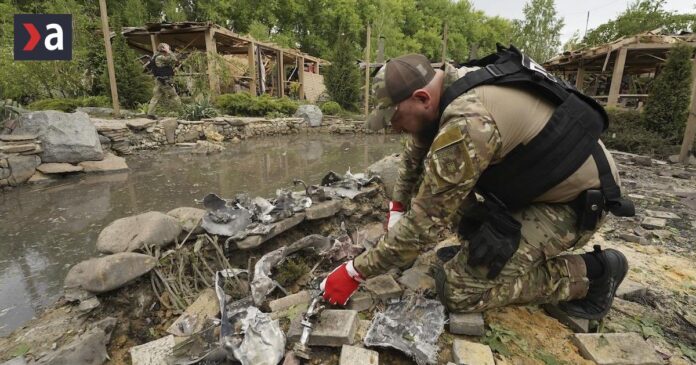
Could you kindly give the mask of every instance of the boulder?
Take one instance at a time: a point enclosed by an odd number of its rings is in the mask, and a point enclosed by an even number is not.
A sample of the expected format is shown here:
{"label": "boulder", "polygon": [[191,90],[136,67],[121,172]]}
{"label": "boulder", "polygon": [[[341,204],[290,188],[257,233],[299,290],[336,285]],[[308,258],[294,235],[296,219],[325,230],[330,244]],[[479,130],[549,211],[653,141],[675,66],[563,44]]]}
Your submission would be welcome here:
{"label": "boulder", "polygon": [[178,121],[174,118],[166,118],[158,122],[164,131],[166,139],[168,144],[172,144],[176,143],[176,130],[178,126]]}
{"label": "boulder", "polygon": [[172,242],[181,233],[182,228],[175,218],[162,213],[153,211],[134,216],[119,219],[113,222],[103,229],[99,235],[97,241],[97,248],[100,253],[110,253],[134,251],[142,248],[147,245],[164,246]]}
{"label": "boulder", "polygon": [[307,123],[311,127],[318,127],[322,124],[323,114],[318,106],[310,104],[306,104],[304,105],[300,105],[294,116],[303,118]]}
{"label": "boulder", "polygon": [[400,162],[401,160],[398,154],[392,154],[394,155],[387,156],[369,166],[367,169],[369,175],[372,176],[376,175],[380,177],[384,185],[386,195],[391,199],[393,194],[394,187],[398,179]]}
{"label": "boulder", "polygon": [[65,279],[64,286],[67,289],[79,289],[86,290],[93,293],[104,293],[121,287],[148,272],[154,268],[156,264],[156,259],[148,255],[137,253],[128,252],[126,253],[119,253],[102,257],[89,259],[77,264],[70,269]]}
{"label": "boulder", "polygon": [[84,172],[93,173],[107,173],[116,172],[127,171],[128,169],[125,158],[117,156],[111,153],[107,153],[102,161],[84,161],[79,163],[79,166],[83,168]]}
{"label": "boulder", "polygon": [[200,222],[205,214],[206,212],[205,210],[196,208],[188,207],[179,207],[167,212],[167,215],[174,217],[179,223],[185,231],[190,232],[193,230],[192,234],[200,234],[204,232],[204,230],[201,225]]}
{"label": "boulder", "polygon": [[59,174],[79,172],[83,171],[83,167],[74,165],[67,163],[44,163],[35,168],[40,172],[46,174]]}
{"label": "boulder", "polygon": [[12,185],[18,185],[25,182],[34,175],[36,168],[42,161],[36,156],[9,156],[7,159],[11,174],[8,182]]}
{"label": "boulder", "polygon": [[102,160],[103,152],[96,129],[86,114],[82,112],[66,113],[55,111],[40,111],[21,115],[13,132],[20,134],[36,134],[42,143],[43,151],[40,156],[43,162],[63,162],[74,163],[91,160]]}
{"label": "boulder", "polygon": [[137,131],[142,130],[154,125],[157,121],[155,120],[144,118],[137,118],[135,119],[131,119],[126,121],[126,125],[130,128]]}
{"label": "boulder", "polygon": [[110,339],[110,335],[100,328],[94,328],[79,336],[70,343],[48,354],[37,361],[36,364],[41,365],[66,365],[71,364],[94,365],[101,365],[107,360],[108,356],[106,346]]}

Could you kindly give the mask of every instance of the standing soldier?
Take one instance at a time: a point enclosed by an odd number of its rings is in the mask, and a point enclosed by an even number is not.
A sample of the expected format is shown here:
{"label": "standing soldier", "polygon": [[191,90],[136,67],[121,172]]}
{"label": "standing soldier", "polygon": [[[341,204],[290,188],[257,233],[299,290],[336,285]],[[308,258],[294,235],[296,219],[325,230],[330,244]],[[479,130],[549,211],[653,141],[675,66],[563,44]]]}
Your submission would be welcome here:
{"label": "standing soldier", "polygon": [[176,54],[171,51],[170,46],[166,43],[160,43],[157,47],[157,52],[151,61],[150,68],[156,80],[151,101],[150,100],[147,113],[150,118],[155,118],[155,109],[159,101],[162,99],[172,102],[178,107],[181,103],[173,84],[174,68],[177,62]]}
{"label": "standing soldier", "polygon": [[628,270],[627,259],[618,251],[595,246],[594,251],[578,255],[565,252],[583,247],[602,224],[608,211],[620,217],[634,215],[633,203],[622,198],[614,161],[598,137],[607,126],[607,115],[601,106],[562,80],[558,79],[513,47],[499,47],[498,52],[460,69],[447,65],[436,71],[423,55],[407,55],[390,60],[376,74],[373,89],[378,105],[367,121],[372,129],[390,127],[413,136],[404,153],[388,221],[388,232],[375,247],[334,270],[322,284],[325,300],[344,305],[362,280],[384,273],[393,268],[407,269],[426,248],[433,246],[442,226],[446,225],[458,232],[460,245],[441,248],[437,253],[438,263],[433,268],[438,297],[451,312],[476,312],[512,304],[560,303],[561,309],[574,316],[591,319],[601,319],[610,309],[615,292]]}

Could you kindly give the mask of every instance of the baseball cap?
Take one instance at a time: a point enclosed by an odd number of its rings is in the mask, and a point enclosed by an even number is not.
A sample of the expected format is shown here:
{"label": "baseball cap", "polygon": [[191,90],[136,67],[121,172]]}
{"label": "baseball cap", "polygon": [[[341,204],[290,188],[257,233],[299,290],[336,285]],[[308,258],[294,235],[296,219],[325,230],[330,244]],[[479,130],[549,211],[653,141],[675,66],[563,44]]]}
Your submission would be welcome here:
{"label": "baseball cap", "polygon": [[435,71],[426,57],[419,54],[408,54],[387,61],[385,65],[378,71],[373,80],[372,91],[377,103],[375,107],[368,117],[366,123],[367,127],[375,131],[388,127],[393,116],[396,110],[398,103],[409,98],[415,90],[422,88],[430,82],[435,75]]}

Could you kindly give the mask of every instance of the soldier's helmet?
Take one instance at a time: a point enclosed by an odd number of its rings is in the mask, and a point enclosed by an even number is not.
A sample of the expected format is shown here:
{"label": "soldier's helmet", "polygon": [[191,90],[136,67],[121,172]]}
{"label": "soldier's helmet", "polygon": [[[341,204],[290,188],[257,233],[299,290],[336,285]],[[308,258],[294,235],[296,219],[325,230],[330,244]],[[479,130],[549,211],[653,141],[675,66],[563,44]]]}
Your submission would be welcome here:
{"label": "soldier's helmet", "polygon": [[166,43],[161,43],[157,46],[157,50],[161,52],[167,52],[167,53],[171,52],[171,50],[170,46]]}

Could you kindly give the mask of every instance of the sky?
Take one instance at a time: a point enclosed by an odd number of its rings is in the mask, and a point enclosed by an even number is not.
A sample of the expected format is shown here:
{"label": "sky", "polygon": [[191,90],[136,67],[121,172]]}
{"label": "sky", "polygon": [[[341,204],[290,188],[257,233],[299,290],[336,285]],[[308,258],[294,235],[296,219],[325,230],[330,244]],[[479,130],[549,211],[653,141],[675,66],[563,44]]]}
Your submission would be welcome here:
{"label": "sky", "polygon": [[[596,27],[615,17],[626,9],[634,0],[555,0],[557,13],[565,19],[565,26],[561,33],[561,39],[562,43],[568,40],[576,30],[580,30],[580,36],[584,34],[588,11],[590,11],[588,30]],[[529,0],[470,0],[476,9],[481,10],[492,16],[496,15],[511,19],[523,19],[523,6]],[[695,11],[696,0],[666,0],[665,10],[682,13]]]}

